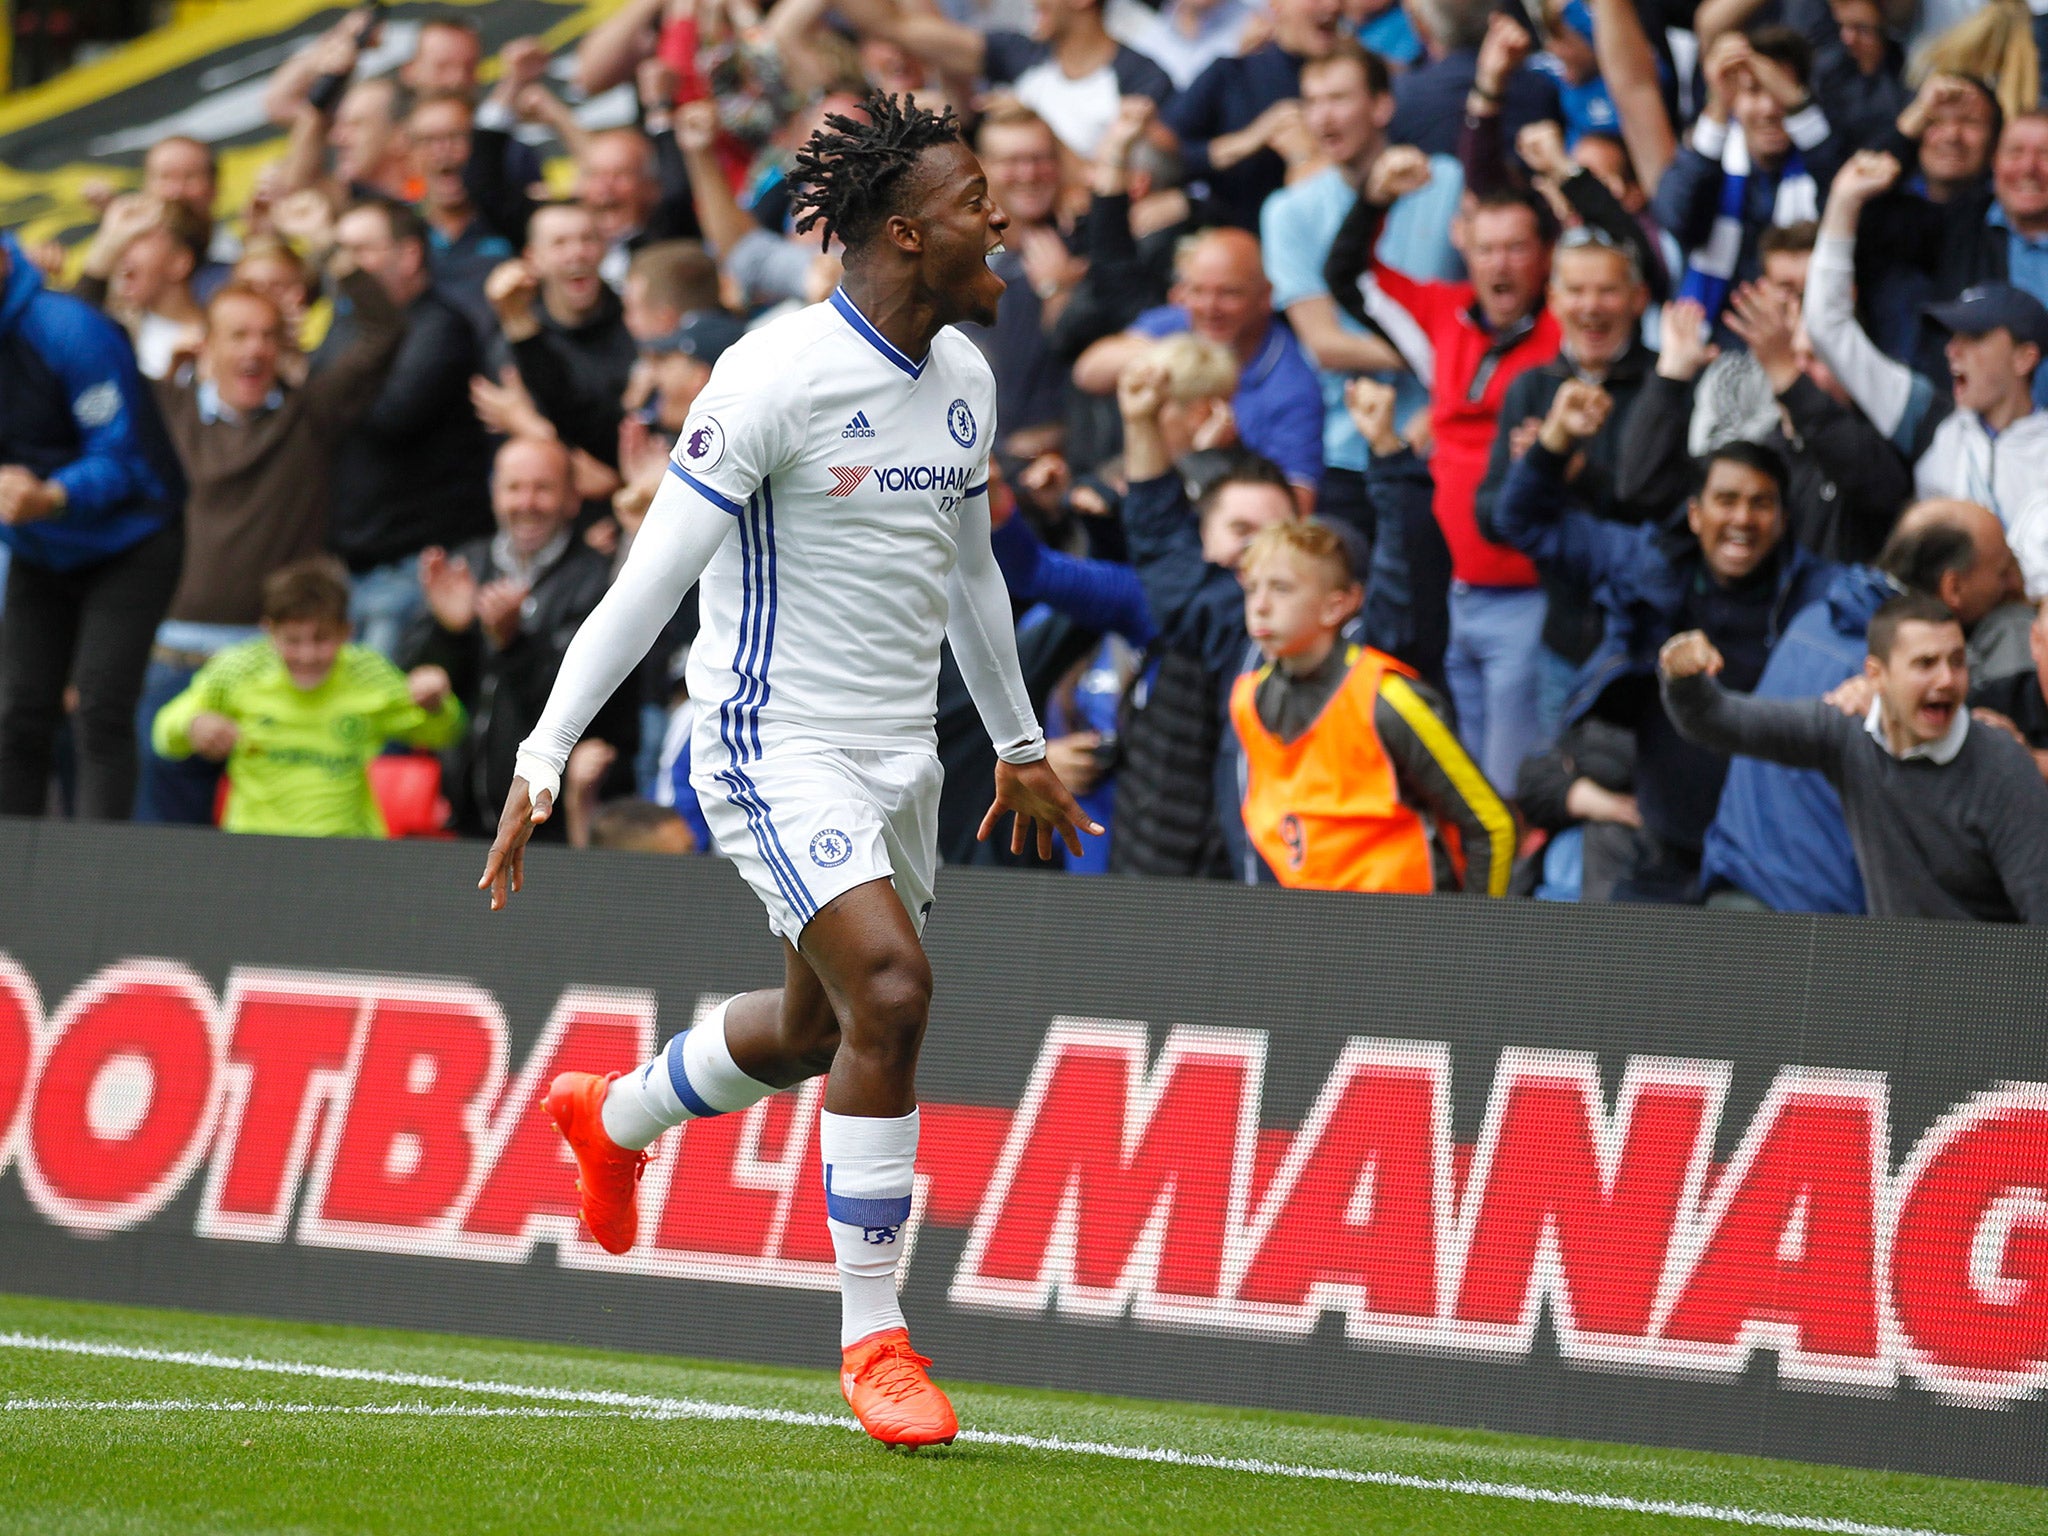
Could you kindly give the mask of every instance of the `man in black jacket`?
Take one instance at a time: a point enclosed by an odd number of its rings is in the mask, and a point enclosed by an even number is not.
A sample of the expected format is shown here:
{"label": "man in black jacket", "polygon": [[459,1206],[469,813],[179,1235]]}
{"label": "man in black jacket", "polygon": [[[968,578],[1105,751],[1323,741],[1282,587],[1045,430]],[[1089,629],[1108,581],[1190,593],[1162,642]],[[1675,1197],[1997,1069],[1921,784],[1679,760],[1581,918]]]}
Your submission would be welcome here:
{"label": "man in black jacket", "polygon": [[500,325],[504,347],[493,359],[494,372],[509,360],[539,409],[569,448],[581,449],[607,465],[616,465],[620,401],[638,353],[618,299],[598,274],[604,250],[592,213],[577,203],[544,204],[532,215],[524,255],[494,270],[484,289]]}
{"label": "man in black jacket", "polygon": [[[569,643],[609,586],[610,564],[571,532],[576,506],[568,453],[559,442],[516,437],[500,447],[492,472],[491,493],[498,534],[470,543],[452,554],[433,546],[420,555],[420,583],[427,613],[417,621],[403,653],[405,666],[443,666],[471,717],[466,738],[451,752],[446,779],[458,829],[478,836],[488,831],[513,780],[516,749],[538,721]],[[628,792],[637,742],[636,682],[630,680],[593,720],[586,739],[601,739],[614,750],[609,792]]]}
{"label": "man in black jacket", "polygon": [[[1576,444],[1568,474],[1575,508],[1606,520],[1638,525],[1670,509],[1623,497],[1616,488],[1619,424],[1657,361],[1640,340],[1640,321],[1649,297],[1635,249],[1588,225],[1566,232],[1553,264],[1547,301],[1563,332],[1557,357],[1516,377],[1506,389],[1486,475],[1474,497],[1475,517],[1482,533],[1501,542],[1492,520],[1493,505],[1512,465],[1542,433],[1562,384],[1575,378],[1601,384],[1615,406],[1594,436]],[[1541,572],[1548,603],[1542,630],[1544,740],[1555,735],[1572,677],[1600,642],[1604,619],[1589,590],[1567,572],[1554,568]]]}
{"label": "man in black jacket", "polygon": [[1642,825],[1612,870],[1587,869],[1587,881],[1612,880],[1624,900],[1692,900],[1700,866],[1700,848],[1727,773],[1727,759],[1679,740],[1651,691],[1657,648],[1675,631],[1706,629],[1728,658],[1726,682],[1744,691],[1754,686],[1786,625],[1799,610],[1824,596],[1838,567],[1826,564],[1782,536],[1785,470],[1773,453],[1745,442],[1728,443],[1709,456],[1685,525],[1625,527],[1577,512],[1565,476],[1573,444],[1593,438],[1608,412],[1601,389],[1575,379],[1562,386],[1546,430],[1511,469],[1494,512],[1501,535],[1545,571],[1571,575],[1595,594],[1607,618],[1603,640],[1576,678],[1564,715],[1567,726],[1593,714],[1633,728],[1637,742],[1636,792]]}
{"label": "man in black jacket", "polygon": [[[375,199],[354,204],[336,224],[336,244],[380,283],[406,314],[407,332],[380,392],[337,449],[329,517],[329,545],[350,566],[353,619],[362,643],[392,657],[421,606],[416,560],[427,545],[454,546],[488,533],[492,525],[489,499],[490,447],[468,400],[468,380],[481,364],[478,344],[469,321],[432,286],[426,225],[410,208]],[[340,317],[313,358],[316,368],[349,345],[355,329],[352,317]]]}

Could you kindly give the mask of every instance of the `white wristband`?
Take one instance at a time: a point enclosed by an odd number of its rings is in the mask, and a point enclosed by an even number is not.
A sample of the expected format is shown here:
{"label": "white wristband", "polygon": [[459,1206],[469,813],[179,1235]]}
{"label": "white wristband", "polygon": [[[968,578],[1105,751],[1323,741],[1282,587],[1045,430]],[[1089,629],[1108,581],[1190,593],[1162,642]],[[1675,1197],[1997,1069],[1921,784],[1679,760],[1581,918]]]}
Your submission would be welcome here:
{"label": "white wristband", "polygon": [[1037,729],[1029,736],[997,747],[997,754],[1000,760],[1013,765],[1022,765],[1043,760],[1047,754],[1045,738],[1042,729]]}
{"label": "white wristband", "polygon": [[515,776],[525,780],[528,786],[530,801],[537,802],[543,791],[549,795],[551,807],[560,799],[561,776],[560,771],[538,756],[522,749],[515,756]]}

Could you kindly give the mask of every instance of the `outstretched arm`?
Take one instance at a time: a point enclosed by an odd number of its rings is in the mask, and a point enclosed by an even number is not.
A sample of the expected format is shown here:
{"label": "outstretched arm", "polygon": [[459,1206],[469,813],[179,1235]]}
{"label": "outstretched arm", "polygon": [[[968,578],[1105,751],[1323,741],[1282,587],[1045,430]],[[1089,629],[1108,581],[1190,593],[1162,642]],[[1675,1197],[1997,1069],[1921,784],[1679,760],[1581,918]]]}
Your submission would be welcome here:
{"label": "outstretched arm", "polygon": [[1695,630],[1672,636],[1659,651],[1659,669],[1663,700],[1668,716],[1684,739],[1714,751],[1751,756],[1790,767],[1816,769],[1838,782],[1844,746],[1862,727],[1822,700],[1759,699],[1729,692],[1716,680],[1724,659],[1703,632]]}
{"label": "outstretched arm", "polygon": [[569,754],[591,720],[652,647],[665,623],[736,525],[733,517],[673,472],[665,476],[618,577],[570,643],[539,721],[517,753],[514,779],[479,887],[490,891],[492,910],[499,910],[523,882],[523,849],[534,828],[551,814]]}

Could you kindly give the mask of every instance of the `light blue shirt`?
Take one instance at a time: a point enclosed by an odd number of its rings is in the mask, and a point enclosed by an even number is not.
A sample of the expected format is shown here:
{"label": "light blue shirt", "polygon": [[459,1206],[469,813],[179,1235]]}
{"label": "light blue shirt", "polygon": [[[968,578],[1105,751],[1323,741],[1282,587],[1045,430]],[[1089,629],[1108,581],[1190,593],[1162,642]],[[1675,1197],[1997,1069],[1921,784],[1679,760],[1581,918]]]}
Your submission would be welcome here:
{"label": "light blue shirt", "polygon": [[[224,402],[214,380],[206,379],[199,382],[195,391],[195,403],[200,420],[207,425],[223,422],[233,425],[242,425],[245,419],[241,413]],[[266,415],[280,408],[285,400],[282,386],[273,385],[255,415]]]}
{"label": "light blue shirt", "polygon": [[[2036,238],[2027,236],[2012,228],[2001,204],[1995,202],[1987,218],[1988,225],[2007,231],[2008,281],[2048,305],[2048,237]],[[2037,406],[2048,407],[2048,366],[2036,370],[2032,396]]]}
{"label": "light blue shirt", "polygon": [[[1298,300],[1329,294],[1322,270],[1335,236],[1356,202],[1356,193],[1335,167],[1274,193],[1262,207],[1260,236],[1275,309],[1283,311]],[[1376,250],[1381,261],[1420,281],[1462,277],[1462,264],[1449,240],[1463,190],[1462,168],[1454,158],[1438,155],[1429,158],[1433,177],[1428,185],[1398,200],[1389,212]],[[1345,373],[1323,369],[1320,373],[1324,406],[1324,462],[1327,467],[1363,472],[1368,453],[1343,404]],[[1375,375],[1397,388],[1397,418],[1401,420],[1428,404],[1428,390],[1411,374],[1404,371]],[[1352,334],[1370,334],[1339,307],[1339,323]]]}

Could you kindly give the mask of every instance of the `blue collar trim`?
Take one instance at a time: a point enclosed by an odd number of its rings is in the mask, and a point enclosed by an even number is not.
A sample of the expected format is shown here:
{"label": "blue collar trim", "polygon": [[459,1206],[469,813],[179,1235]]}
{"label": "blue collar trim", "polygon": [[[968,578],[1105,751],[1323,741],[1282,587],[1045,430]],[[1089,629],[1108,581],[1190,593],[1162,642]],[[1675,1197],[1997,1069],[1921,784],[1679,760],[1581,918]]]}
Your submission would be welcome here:
{"label": "blue collar trim", "polygon": [[914,379],[919,378],[929,356],[923,361],[915,362],[881,335],[840,288],[834,288],[829,301],[853,329],[888,360]]}
{"label": "blue collar trim", "polygon": [[1258,354],[1244,371],[1245,376],[1240,384],[1259,385],[1266,380],[1281,361],[1287,342],[1278,320],[1270,321],[1266,337]]}

